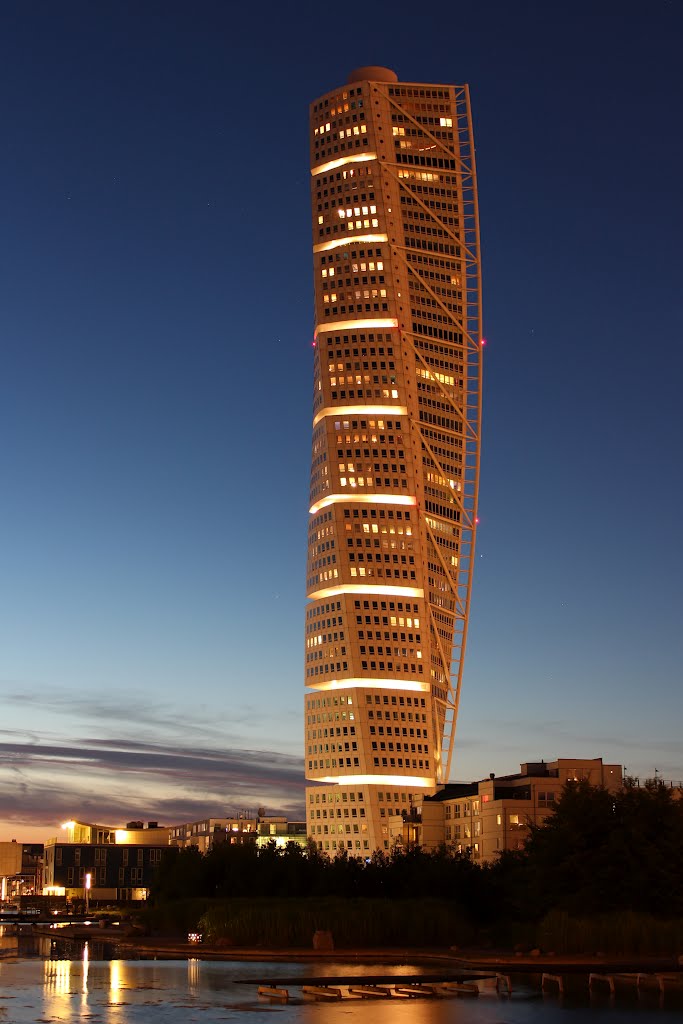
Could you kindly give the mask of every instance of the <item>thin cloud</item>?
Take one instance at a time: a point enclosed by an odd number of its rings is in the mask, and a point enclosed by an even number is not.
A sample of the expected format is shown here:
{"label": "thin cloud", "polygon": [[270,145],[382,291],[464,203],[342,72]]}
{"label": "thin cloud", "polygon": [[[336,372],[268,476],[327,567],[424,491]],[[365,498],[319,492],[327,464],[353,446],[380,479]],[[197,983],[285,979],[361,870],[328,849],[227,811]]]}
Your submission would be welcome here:
{"label": "thin cloud", "polygon": [[0,820],[35,826],[53,825],[65,817],[83,817],[112,824],[140,816],[177,824],[201,816],[221,816],[226,810],[264,805],[281,807],[289,816],[301,817],[303,806],[303,760],[282,753],[234,748],[219,750],[187,746],[180,748],[133,740],[109,738],[78,740],[67,743],[28,743],[18,737],[0,742]]}
{"label": "thin cloud", "polygon": [[[40,705],[41,711],[67,716],[69,720],[95,720],[99,723],[125,722],[137,726],[147,726],[164,729],[190,731],[201,731],[217,737],[225,736],[220,727],[221,714],[209,708],[177,707],[166,704],[163,712],[158,706],[151,706],[131,693],[122,694],[117,700],[94,697],[86,697],[75,692],[58,693],[46,689],[33,691],[29,694],[18,692],[10,693],[3,697],[4,704],[20,707]],[[229,720],[234,721],[232,714]]]}
{"label": "thin cloud", "polygon": [[5,762],[29,767],[39,762],[64,762],[119,771],[158,771],[168,775],[195,773],[206,776],[240,778],[256,780],[277,778],[279,782],[294,784],[302,778],[303,759],[283,754],[252,750],[204,751],[189,748],[182,750],[168,749],[150,744],[130,743],[124,740],[108,741],[87,745],[77,740],[72,745],[27,744],[19,742],[0,742],[0,756]]}
{"label": "thin cloud", "polygon": [[[245,732],[235,732],[236,728],[249,729],[258,725],[258,736],[269,746],[271,741],[264,737],[264,729],[269,723],[277,735],[280,731],[283,716],[280,712],[271,714],[260,712],[253,706],[231,707],[230,711],[222,713],[212,707],[201,705],[177,705],[151,706],[132,691],[119,693],[116,700],[105,697],[85,697],[77,691],[56,692],[46,687],[37,687],[28,692],[14,690],[3,696],[3,705],[20,709],[39,705],[42,715],[52,715],[55,723],[65,719],[69,724],[69,734],[73,733],[74,723],[95,722],[105,733],[115,737],[121,732],[121,723],[125,723],[127,736],[134,731],[138,736],[149,737],[151,742],[161,736],[170,746],[170,738],[181,736],[185,739],[192,737],[203,747],[214,745],[219,750],[227,744],[236,747],[245,742]],[[40,738],[27,728],[22,734],[39,743]],[[44,730],[41,737],[45,737],[49,734]]]}

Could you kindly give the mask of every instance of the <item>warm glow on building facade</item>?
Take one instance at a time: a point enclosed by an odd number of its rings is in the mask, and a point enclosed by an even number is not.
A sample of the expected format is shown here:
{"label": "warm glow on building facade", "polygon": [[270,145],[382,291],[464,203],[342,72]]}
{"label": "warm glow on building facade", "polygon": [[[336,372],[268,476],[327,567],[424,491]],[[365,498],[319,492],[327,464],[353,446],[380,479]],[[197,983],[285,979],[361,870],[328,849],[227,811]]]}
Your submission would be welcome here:
{"label": "warm glow on building facade", "polygon": [[402,83],[385,68],[361,68],[341,87],[312,104],[310,128],[315,316],[313,423],[305,640],[307,831],[323,851],[365,855],[390,846],[389,821],[449,777],[467,631],[476,526],[481,418],[481,298],[476,173],[467,86]]}

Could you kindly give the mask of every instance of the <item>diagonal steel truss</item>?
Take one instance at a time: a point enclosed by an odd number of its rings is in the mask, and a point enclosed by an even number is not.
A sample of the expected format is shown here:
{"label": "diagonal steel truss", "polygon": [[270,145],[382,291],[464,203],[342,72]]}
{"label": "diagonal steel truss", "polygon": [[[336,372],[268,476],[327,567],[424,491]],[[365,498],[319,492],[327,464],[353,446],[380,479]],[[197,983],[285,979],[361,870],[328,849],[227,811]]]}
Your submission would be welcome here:
{"label": "diagonal steel truss", "polygon": [[[459,387],[445,385],[419,350],[419,336],[403,328],[402,337],[432,390],[451,411],[458,430],[439,427],[440,435],[452,435],[453,453],[447,453],[453,462],[459,461],[458,473],[436,452],[417,410],[410,416],[416,449],[422,452],[423,477],[434,471],[447,486],[456,521],[420,504],[421,535],[428,566],[434,565],[442,580],[440,596],[432,586],[424,588],[429,597],[430,640],[436,666],[430,666],[437,681],[433,689],[439,782],[449,781],[464,667],[470,609],[477,523],[480,457],[482,394],[482,297],[477,182],[469,91],[467,86],[452,87],[454,146],[449,147],[396,101],[386,88],[380,89],[389,105],[400,113],[403,123],[412,122],[419,138],[429,140],[431,151],[454,162],[455,169],[446,172],[457,179],[458,214],[456,231],[411,188],[403,164],[383,160],[383,168],[415,206],[424,211],[425,219],[455,243],[460,272],[462,296],[461,310],[445,302],[409,255],[415,250],[395,245],[391,246],[417,291],[428,298],[458,341],[439,340],[439,344],[452,349],[453,363],[463,367]],[[452,555],[455,536],[457,555]],[[441,676],[446,685],[437,685]]]}

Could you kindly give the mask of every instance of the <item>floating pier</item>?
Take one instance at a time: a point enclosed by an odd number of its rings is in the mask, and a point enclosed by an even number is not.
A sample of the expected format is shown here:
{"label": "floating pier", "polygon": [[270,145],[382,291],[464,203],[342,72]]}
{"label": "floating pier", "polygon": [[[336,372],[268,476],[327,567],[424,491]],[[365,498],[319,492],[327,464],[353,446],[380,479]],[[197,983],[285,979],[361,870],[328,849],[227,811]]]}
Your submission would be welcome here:
{"label": "floating pier", "polygon": [[[347,1000],[383,1000],[476,997],[481,994],[482,986],[490,992],[494,988],[499,997],[510,997],[512,993],[512,980],[510,974],[473,972],[466,974],[413,974],[321,976],[272,979],[258,984],[258,996],[283,1003],[290,1001],[290,988],[301,991],[306,998],[320,1002]],[[627,997],[629,991],[638,998],[658,993],[661,1006],[666,996],[683,997],[683,972],[662,972],[610,971],[605,973],[587,972],[583,975],[583,985],[587,984],[591,996],[607,992],[611,1001],[619,995]],[[541,992],[563,998],[567,989],[572,990],[572,984],[580,980],[575,971],[568,974],[543,972],[540,979]],[[243,984],[254,984],[252,979],[242,979]],[[534,973],[537,980],[539,973],[525,971],[521,974]]]}
{"label": "floating pier", "polygon": [[[320,1002],[327,1002],[354,999],[372,1000],[465,997],[476,997],[480,994],[479,982],[487,980],[495,984],[498,992],[500,977],[495,974],[415,974],[323,976],[275,979],[258,984],[258,996],[274,1001],[285,1002],[290,1001],[290,988],[299,989],[308,999]],[[503,981],[507,994],[511,993],[510,979],[504,977]],[[243,979],[241,983],[254,984],[251,979]]]}
{"label": "floating pier", "polygon": [[318,1001],[330,1001],[341,1000],[342,996],[341,989],[327,986],[313,985],[303,985],[302,990],[305,995],[309,996]]}
{"label": "floating pier", "polygon": [[288,989],[278,987],[263,985],[258,986],[258,995],[267,998],[283,1002],[287,1002],[289,999],[289,993]]}

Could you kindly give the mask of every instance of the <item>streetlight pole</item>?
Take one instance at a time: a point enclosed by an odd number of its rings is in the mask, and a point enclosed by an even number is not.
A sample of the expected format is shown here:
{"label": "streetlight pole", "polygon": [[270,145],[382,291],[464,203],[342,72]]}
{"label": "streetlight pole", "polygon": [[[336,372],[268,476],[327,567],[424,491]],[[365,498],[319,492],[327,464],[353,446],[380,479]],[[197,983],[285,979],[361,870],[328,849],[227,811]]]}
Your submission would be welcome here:
{"label": "streetlight pole", "polygon": [[87,917],[89,911],[89,897],[91,886],[91,873],[85,873],[85,912]]}

